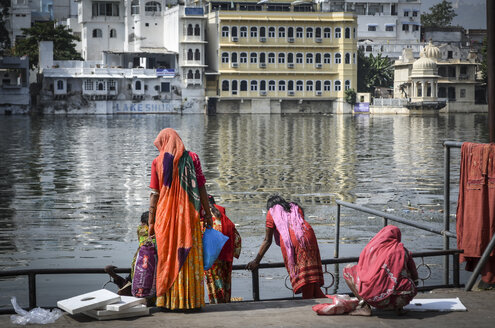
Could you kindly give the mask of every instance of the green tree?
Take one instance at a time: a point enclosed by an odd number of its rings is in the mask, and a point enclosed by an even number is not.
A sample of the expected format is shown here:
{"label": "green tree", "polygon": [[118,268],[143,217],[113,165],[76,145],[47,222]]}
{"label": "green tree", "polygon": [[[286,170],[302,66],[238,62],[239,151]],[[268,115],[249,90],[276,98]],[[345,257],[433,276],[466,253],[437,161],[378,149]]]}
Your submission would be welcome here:
{"label": "green tree", "polygon": [[10,6],[10,0],[0,0],[0,51],[2,51],[11,47],[11,40],[10,42],[9,34],[5,26],[5,23],[8,18],[9,14]]}
{"label": "green tree", "polygon": [[383,57],[379,53],[375,58],[372,54],[367,58],[361,48],[358,52],[358,92],[373,92],[375,87],[393,87],[393,63],[387,56]]}
{"label": "green tree", "polygon": [[71,30],[63,26],[55,26],[53,21],[47,22],[37,22],[30,28],[22,29],[24,38],[17,41],[13,50],[14,55],[19,56],[28,55],[31,68],[38,66],[39,54],[39,41],[53,41],[54,45],[54,60],[82,60],[81,55],[76,51],[74,42],[79,40],[79,38],[71,34]]}
{"label": "green tree", "polygon": [[344,94],[345,94],[345,101],[349,104],[353,106],[356,104],[357,95],[355,90],[353,89],[349,89],[347,90],[346,90]]}
{"label": "green tree", "polygon": [[453,18],[457,16],[454,10],[450,1],[443,0],[443,1],[429,8],[430,12],[429,14],[427,13],[421,15],[421,23],[423,27],[440,27],[451,26]]}

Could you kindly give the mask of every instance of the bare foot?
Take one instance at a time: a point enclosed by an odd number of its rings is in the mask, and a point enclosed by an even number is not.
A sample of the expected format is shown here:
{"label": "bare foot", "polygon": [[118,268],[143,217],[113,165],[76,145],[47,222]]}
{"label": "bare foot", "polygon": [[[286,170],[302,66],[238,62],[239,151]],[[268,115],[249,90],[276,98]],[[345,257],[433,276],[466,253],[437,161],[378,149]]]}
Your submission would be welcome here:
{"label": "bare foot", "polygon": [[371,316],[372,312],[371,313],[371,308],[368,304],[359,302],[361,303],[356,307],[356,309],[350,312],[349,311],[349,315],[356,316]]}

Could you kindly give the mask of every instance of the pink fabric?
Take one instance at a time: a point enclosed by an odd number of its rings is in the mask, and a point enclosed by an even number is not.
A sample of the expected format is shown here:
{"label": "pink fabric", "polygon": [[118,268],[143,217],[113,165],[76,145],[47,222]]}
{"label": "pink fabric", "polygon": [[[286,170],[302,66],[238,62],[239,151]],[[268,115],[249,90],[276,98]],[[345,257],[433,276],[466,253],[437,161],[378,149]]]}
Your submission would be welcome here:
{"label": "pink fabric", "polygon": [[394,291],[400,280],[399,276],[404,267],[406,258],[404,253],[407,251],[401,242],[401,233],[398,227],[388,225],[378,232],[371,240],[363,250],[360,255],[358,264],[355,267],[357,275],[360,281],[357,285],[359,295],[366,301],[370,300],[374,302],[378,302],[390,296]]}
{"label": "pink fabric", "polygon": [[[291,277],[294,277],[297,273],[295,262],[294,246],[291,240],[290,234],[290,230],[292,230],[301,247],[305,248],[308,243],[305,237],[305,222],[300,213],[297,205],[291,203],[291,212],[286,212],[281,205],[275,205],[270,209],[270,213],[274,221],[276,228],[275,239],[277,244],[280,245],[280,238],[281,237],[285,247],[287,254],[288,270]],[[279,238],[277,234],[281,234]]]}

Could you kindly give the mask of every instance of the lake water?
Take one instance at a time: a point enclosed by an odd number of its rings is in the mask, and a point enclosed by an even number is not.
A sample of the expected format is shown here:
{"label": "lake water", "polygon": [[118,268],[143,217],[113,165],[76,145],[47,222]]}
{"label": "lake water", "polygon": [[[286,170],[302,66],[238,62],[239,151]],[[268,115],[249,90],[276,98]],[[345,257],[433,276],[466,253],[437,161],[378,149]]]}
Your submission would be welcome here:
{"label": "lake water", "polygon": [[[103,267],[108,264],[128,268],[137,245],[136,230],[141,212],[148,210],[150,170],[152,160],[158,154],[152,142],[161,128],[172,127],[179,132],[187,148],[199,154],[207,181],[207,189],[227,211],[243,238],[242,255],[235,263],[246,263],[254,257],[264,236],[265,204],[269,195],[278,193],[302,205],[319,241],[322,258],[333,258],[336,207],[335,198],[387,211],[441,229],[443,225],[442,201],[443,197],[443,140],[484,142],[488,140],[487,114],[457,114],[433,116],[268,115],[176,116],[167,115],[115,116],[47,116],[43,117],[11,116],[0,117],[0,269],[90,267]],[[54,305],[57,300],[100,288],[108,279],[103,275],[76,275],[68,277],[38,276],[38,305]],[[341,256],[357,256],[364,245],[380,229],[381,219],[345,209],[342,216]],[[412,251],[441,249],[443,244],[440,236],[401,226],[404,244]],[[286,273],[285,269],[261,270],[261,298],[292,296],[291,292],[282,287]],[[17,296],[21,305],[27,305],[27,283],[25,278],[0,279],[0,308],[9,307],[10,296]],[[250,272],[238,271],[233,274],[233,296],[251,299]],[[460,151],[452,149],[452,197],[451,212],[455,214]],[[435,274],[426,284],[441,283],[440,259],[427,258]],[[282,262],[280,251],[274,243],[262,261]],[[347,291],[341,280],[337,290]],[[450,224],[455,230],[455,216]]]}

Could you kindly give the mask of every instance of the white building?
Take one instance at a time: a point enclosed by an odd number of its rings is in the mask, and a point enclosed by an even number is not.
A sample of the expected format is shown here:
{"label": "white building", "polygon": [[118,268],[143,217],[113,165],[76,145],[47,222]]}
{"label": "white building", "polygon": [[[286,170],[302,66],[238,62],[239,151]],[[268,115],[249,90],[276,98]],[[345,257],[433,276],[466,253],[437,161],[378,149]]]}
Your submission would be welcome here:
{"label": "white building", "polygon": [[401,55],[403,48],[411,48],[414,55],[418,56],[420,49],[420,31],[421,27],[420,18],[420,14],[421,0],[319,0],[322,11],[350,11],[356,13],[358,20],[358,30],[357,32],[358,44],[364,51],[366,55],[372,54],[376,56],[380,53],[391,58],[397,58]]}
{"label": "white building", "polygon": [[29,83],[29,61],[27,57],[4,57],[0,59],[0,73],[1,77],[0,82],[0,114],[21,114],[28,113],[30,104]]}

